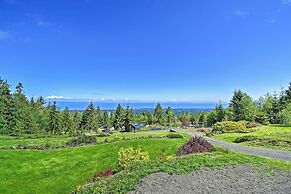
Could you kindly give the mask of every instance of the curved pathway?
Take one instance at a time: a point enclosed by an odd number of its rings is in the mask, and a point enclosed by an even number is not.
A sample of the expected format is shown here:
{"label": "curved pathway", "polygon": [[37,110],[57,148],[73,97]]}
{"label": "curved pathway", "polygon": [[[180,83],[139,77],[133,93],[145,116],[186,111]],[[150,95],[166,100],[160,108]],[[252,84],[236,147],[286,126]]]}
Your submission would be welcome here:
{"label": "curved pathway", "polygon": [[[231,143],[219,140],[206,137],[205,138],[212,144],[217,145],[231,150],[237,152],[259,156],[260,156],[277,159],[291,161],[291,151],[273,150],[271,149],[254,147],[241,145],[236,143]],[[188,134],[192,136],[196,135],[200,136],[202,136],[194,132],[188,132]]]}

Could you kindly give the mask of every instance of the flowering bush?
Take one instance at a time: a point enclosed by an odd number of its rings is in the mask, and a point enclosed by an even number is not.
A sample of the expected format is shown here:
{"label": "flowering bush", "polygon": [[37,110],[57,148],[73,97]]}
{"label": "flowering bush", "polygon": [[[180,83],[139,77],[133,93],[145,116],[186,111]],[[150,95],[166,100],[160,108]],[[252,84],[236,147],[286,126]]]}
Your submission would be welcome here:
{"label": "flowering bush", "polygon": [[179,156],[181,155],[185,155],[194,153],[205,152],[210,152],[212,148],[212,145],[202,137],[200,136],[194,136],[185,144],[178,150],[176,154]]}
{"label": "flowering bush", "polygon": [[140,148],[134,149],[133,147],[130,147],[126,148],[121,148],[118,153],[118,166],[122,169],[124,169],[134,164],[140,163],[145,161],[149,160],[149,155],[147,151],[142,152]]}

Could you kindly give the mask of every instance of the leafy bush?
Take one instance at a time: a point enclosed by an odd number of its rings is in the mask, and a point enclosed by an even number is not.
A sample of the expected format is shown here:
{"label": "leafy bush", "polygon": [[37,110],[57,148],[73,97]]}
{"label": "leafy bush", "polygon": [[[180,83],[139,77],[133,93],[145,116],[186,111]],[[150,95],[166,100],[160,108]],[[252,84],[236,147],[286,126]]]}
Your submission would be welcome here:
{"label": "leafy bush", "polygon": [[180,147],[176,154],[179,156],[181,155],[185,155],[195,153],[206,152],[210,152],[212,148],[212,146],[207,140],[200,136],[195,136],[191,138],[187,143]]}
{"label": "leafy bush", "polygon": [[252,141],[257,139],[257,137],[253,136],[252,136],[248,135],[250,136],[245,136],[239,137],[234,140],[235,143],[240,143],[248,141]]}
{"label": "leafy bush", "polygon": [[243,121],[238,122],[232,121],[222,121],[224,122],[219,122],[214,125],[213,129],[213,133],[238,133],[247,132],[247,130],[246,123]]}
{"label": "leafy bush", "polygon": [[170,133],[172,134],[167,134],[166,137],[169,138],[182,138],[184,137],[180,134],[174,133]]}
{"label": "leafy bush", "polygon": [[119,168],[124,169],[130,166],[135,164],[144,162],[145,161],[149,160],[149,155],[147,151],[142,152],[140,148],[134,149],[133,147],[130,147],[126,148],[121,148],[118,153],[118,167],[121,167]]}
{"label": "leafy bush", "polygon": [[73,147],[83,145],[92,144],[96,143],[96,137],[94,136],[80,135],[82,136],[78,136],[77,138],[74,138],[65,143],[65,146],[69,146]]}

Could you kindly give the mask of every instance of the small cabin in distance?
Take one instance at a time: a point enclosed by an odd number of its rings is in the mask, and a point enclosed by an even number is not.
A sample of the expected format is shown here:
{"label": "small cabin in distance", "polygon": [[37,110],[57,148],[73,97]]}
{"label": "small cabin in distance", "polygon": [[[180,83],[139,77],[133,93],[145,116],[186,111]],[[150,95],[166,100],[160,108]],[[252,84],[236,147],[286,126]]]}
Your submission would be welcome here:
{"label": "small cabin in distance", "polygon": [[141,123],[136,123],[134,124],[129,124],[128,128],[124,130],[126,131],[124,132],[136,132],[137,131],[143,127],[145,126]]}

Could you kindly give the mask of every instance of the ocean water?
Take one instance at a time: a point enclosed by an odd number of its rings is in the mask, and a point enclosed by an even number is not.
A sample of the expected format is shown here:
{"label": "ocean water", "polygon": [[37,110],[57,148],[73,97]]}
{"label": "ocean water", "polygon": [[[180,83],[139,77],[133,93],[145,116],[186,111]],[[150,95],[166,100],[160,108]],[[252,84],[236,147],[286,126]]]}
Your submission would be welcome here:
{"label": "ocean water", "polygon": [[[98,106],[103,110],[112,110],[116,109],[117,105],[121,104],[124,108],[128,106],[136,110],[138,109],[145,110],[150,110],[154,109],[157,103],[155,102],[107,102],[101,101],[103,102],[93,102],[93,103],[96,107]],[[194,110],[199,112],[200,111],[210,111],[211,109],[215,107],[216,103],[214,102],[205,102],[201,103],[187,102],[161,102],[161,104],[163,108],[167,108],[169,106],[174,109],[180,109],[192,111]],[[87,107],[90,102],[86,101],[57,101],[57,105],[61,110],[67,107],[71,110],[83,110]]]}

